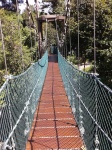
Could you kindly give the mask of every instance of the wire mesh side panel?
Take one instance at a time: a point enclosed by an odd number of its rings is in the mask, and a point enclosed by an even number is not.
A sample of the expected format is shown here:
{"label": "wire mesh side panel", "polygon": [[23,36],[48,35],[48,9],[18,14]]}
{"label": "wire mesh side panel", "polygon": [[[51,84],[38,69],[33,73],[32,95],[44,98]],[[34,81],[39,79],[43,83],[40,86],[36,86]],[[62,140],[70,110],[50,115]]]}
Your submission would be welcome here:
{"label": "wire mesh side panel", "polygon": [[12,148],[16,150],[24,150],[33,119],[34,115],[40,96],[45,77],[47,69],[48,63],[48,56],[47,51],[42,58],[42,59],[37,62],[30,67],[27,71],[22,74],[18,76],[14,76],[10,79],[7,80],[7,81],[0,90],[0,103],[1,101],[0,108],[0,140],[2,147],[2,149],[6,149],[7,147]]}
{"label": "wire mesh side panel", "polygon": [[82,72],[77,69],[63,58],[59,52],[58,54],[58,61],[61,73],[65,88],[72,110],[73,113],[78,125],[80,132],[81,135],[84,140],[87,150],[107,150],[105,149],[111,150],[112,148],[112,97],[112,90],[111,90],[104,85],[93,75]]}

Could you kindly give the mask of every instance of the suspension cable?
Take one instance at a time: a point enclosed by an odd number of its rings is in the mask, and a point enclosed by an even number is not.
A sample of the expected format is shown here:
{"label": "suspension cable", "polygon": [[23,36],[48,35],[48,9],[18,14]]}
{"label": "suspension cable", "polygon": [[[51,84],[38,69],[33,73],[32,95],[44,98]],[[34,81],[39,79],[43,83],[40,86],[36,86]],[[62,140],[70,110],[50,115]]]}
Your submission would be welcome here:
{"label": "suspension cable", "polygon": [[2,49],[4,54],[4,58],[5,68],[5,74],[8,75],[7,66],[6,54],[5,50],[4,41],[4,36],[2,31],[2,27],[1,18],[0,21],[0,28],[2,41]]}

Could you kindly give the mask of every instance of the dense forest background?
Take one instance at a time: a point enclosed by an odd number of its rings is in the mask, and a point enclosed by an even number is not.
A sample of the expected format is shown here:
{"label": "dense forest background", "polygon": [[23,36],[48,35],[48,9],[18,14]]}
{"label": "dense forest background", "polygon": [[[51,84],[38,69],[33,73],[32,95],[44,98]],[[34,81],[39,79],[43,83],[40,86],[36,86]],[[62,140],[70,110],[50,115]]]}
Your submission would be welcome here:
{"label": "dense forest background", "polygon": [[[6,75],[6,71],[5,58],[7,63],[7,73],[10,74],[17,75],[21,73],[29,67],[31,63],[37,61],[39,57],[38,46],[37,21],[36,18],[36,11],[34,7],[30,5],[30,10],[31,10],[35,25],[35,29],[33,23],[31,19],[29,21],[29,14],[26,8],[23,14],[17,13],[16,1],[12,1],[14,9],[11,9],[11,7],[5,6],[5,0],[4,3],[0,10],[1,29],[3,34],[0,33],[0,85],[2,85],[5,80],[4,77],[5,73]],[[99,75],[100,80],[112,89],[112,0],[96,0],[96,11],[95,9],[96,14],[95,19],[96,17],[96,70]],[[84,67],[84,71],[93,72],[94,56],[94,42],[93,38],[94,34],[93,17],[94,19],[93,8],[93,0],[86,0],[82,3],[79,3],[79,39],[80,43],[79,47],[80,51],[80,65],[84,65],[89,64],[88,68]],[[67,17],[67,30],[66,39],[67,51],[68,59],[77,65],[77,61],[78,53],[77,55],[78,43],[78,31],[77,8],[77,0],[70,0],[70,16]],[[47,13],[54,14],[66,15],[66,12],[64,0],[56,0],[58,1],[53,1],[44,5],[39,15],[45,14],[44,9],[49,6],[51,8]],[[48,27],[47,39],[48,47],[51,43],[56,42],[56,28],[54,24],[49,23]],[[59,37],[61,41],[63,28],[63,27],[60,22],[58,27],[59,33]],[[46,24],[42,26],[45,33]],[[70,50],[72,50],[72,54],[70,54]],[[4,44],[4,50],[2,49]],[[71,39],[71,44],[69,43]],[[5,54],[3,53],[5,49]]]}

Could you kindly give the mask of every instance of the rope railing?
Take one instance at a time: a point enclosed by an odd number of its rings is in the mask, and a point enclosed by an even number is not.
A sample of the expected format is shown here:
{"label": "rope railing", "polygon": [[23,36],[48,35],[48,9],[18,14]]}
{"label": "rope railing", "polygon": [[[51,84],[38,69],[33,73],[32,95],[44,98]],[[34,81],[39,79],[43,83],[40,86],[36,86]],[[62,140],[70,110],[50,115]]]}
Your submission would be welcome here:
{"label": "rope railing", "polygon": [[82,137],[86,146],[87,150],[107,150],[105,149],[111,150],[112,148],[112,132],[111,134],[112,126],[111,122],[112,118],[112,114],[111,116],[112,110],[112,90],[107,87],[95,76],[91,74],[88,74],[77,69],[70,63],[65,60],[59,52],[58,54],[58,61],[65,88],[66,90],[73,113],[76,120]]}
{"label": "rope railing", "polygon": [[7,80],[1,88],[0,91],[0,150],[12,149],[15,150],[24,150],[25,148],[29,133],[32,123],[34,115],[40,96],[45,77],[47,69],[48,63],[48,56],[47,51],[42,58],[37,62],[31,65],[31,67],[26,71],[20,75],[16,76],[7,76]]}

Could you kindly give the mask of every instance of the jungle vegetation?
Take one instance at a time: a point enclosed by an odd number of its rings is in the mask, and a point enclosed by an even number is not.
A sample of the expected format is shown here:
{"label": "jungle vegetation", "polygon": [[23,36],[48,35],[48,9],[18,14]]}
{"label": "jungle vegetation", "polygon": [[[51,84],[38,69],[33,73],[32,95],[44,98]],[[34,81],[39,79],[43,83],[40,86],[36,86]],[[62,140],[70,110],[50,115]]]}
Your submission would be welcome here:
{"label": "jungle vegetation", "polygon": [[[2,26],[2,30],[4,38],[4,46],[7,64],[7,68],[8,74],[12,74],[15,75],[19,74],[29,67],[31,63],[38,59],[38,37],[35,28],[33,28],[32,23],[29,19],[27,10],[24,11],[23,14],[19,14],[19,20],[16,11],[9,10],[2,7],[0,10],[0,17]],[[96,5],[95,9],[96,15],[95,17],[96,21],[96,26],[95,24],[96,30],[96,69],[100,79],[103,83],[112,88],[112,0],[96,0]],[[79,39],[80,43],[79,47],[80,51],[80,64],[86,64],[86,62],[93,64],[94,60],[94,41],[93,37],[94,35],[93,16],[94,18],[93,9],[93,0],[85,0],[83,4],[79,4]],[[77,64],[77,60],[78,54],[77,55],[78,43],[77,45],[78,39],[78,34],[77,11],[77,0],[70,0],[70,15],[67,20],[67,31],[66,38],[67,50],[67,54],[72,62]],[[55,14],[66,15],[65,4],[62,0],[58,0],[54,3],[53,1],[48,3],[47,5],[42,8],[43,9],[49,5],[53,9],[48,12],[50,14]],[[0,33],[0,85],[2,85],[4,81],[4,76],[6,72],[4,60],[4,52],[2,48],[3,43],[2,42],[2,36]],[[49,46],[52,42],[56,42],[55,37],[56,39],[56,25],[49,23],[48,26],[48,40]],[[59,39],[62,40],[63,30],[63,26],[60,22],[58,25],[59,35]],[[34,19],[36,24],[36,12],[32,5],[31,7],[32,13]],[[91,68],[85,71],[93,72],[93,67],[89,67]],[[45,32],[46,26],[44,23],[43,28]],[[46,14],[43,10],[40,14]],[[70,50],[72,50],[73,54],[70,54]],[[71,45],[69,44],[71,39]],[[15,4],[15,1],[12,2]]]}

